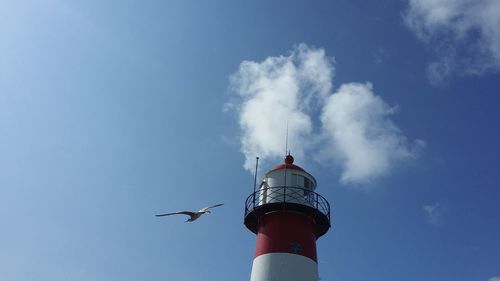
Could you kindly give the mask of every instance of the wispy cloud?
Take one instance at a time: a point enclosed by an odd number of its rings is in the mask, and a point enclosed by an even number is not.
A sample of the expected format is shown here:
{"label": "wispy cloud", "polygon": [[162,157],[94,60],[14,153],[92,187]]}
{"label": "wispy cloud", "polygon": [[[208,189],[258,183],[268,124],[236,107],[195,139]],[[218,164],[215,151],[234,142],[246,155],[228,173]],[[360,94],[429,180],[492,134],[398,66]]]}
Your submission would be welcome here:
{"label": "wispy cloud", "polygon": [[488,280],[489,281],[500,281],[500,276],[496,276],[498,277],[493,277]]}
{"label": "wispy cloud", "polygon": [[442,222],[442,218],[445,211],[445,208],[438,203],[434,204],[429,205],[425,205],[424,204],[423,209],[425,212],[427,219],[428,223],[432,224],[433,225],[440,225]]}
{"label": "wispy cloud", "polygon": [[416,35],[421,40],[429,44],[434,50],[436,56],[440,58],[428,65],[428,76],[432,83],[439,84],[451,75],[480,75],[487,73],[500,71],[500,13],[500,2],[495,0],[409,0],[408,8],[404,14],[404,18],[407,25]]}
{"label": "wispy cloud", "polygon": [[231,87],[237,98],[225,105],[225,109],[237,111],[241,133],[241,150],[246,157],[244,166],[249,172],[253,170],[255,157],[259,156],[263,159],[274,159],[284,156],[286,124],[289,123],[289,147],[297,158],[305,161],[306,156],[342,168],[341,180],[346,183],[362,183],[388,173],[397,161],[416,158],[418,148],[422,146],[423,142],[409,143],[398,127],[390,120],[390,116],[396,112],[395,108],[388,105],[378,96],[374,94],[370,83],[363,84],[353,83],[343,85],[333,94],[332,81],[335,70],[335,60],[331,57],[327,57],[324,49],[310,47],[301,43],[286,55],[270,57],[261,62],[243,61],[238,70],[231,78]]}

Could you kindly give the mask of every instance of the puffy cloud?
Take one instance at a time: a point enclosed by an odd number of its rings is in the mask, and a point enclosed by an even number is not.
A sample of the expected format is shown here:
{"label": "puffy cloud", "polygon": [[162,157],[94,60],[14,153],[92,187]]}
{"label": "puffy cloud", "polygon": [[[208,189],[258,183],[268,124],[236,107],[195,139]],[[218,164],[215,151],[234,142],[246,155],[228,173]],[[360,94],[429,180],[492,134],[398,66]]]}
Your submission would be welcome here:
{"label": "puffy cloud", "polygon": [[263,62],[243,61],[238,70],[231,78],[231,88],[237,94],[235,100],[225,105],[225,110],[235,110],[238,114],[241,131],[241,150],[245,156],[244,168],[253,172],[255,156],[259,156],[262,160],[284,157],[287,122],[289,127],[289,147],[296,158],[306,162],[305,155],[342,168],[341,180],[346,183],[363,183],[389,172],[396,162],[416,157],[417,144],[410,145],[399,129],[389,118],[396,110],[389,106],[378,96],[374,95],[371,84],[358,84],[354,83],[342,85],[333,95],[332,82],[334,71],[334,59],[326,56],[324,50],[310,47],[304,44],[300,44],[285,56],[268,57]]}
{"label": "puffy cloud", "polygon": [[246,157],[244,168],[251,170],[254,164],[254,157],[258,155],[262,158],[282,157],[285,153],[286,130],[288,122],[289,130],[290,148],[299,158],[303,158],[304,152],[312,143],[313,123],[309,114],[331,91],[331,81],[334,71],[333,60],[326,57],[323,49],[311,48],[304,44],[300,44],[291,52],[287,56],[269,57],[262,62],[244,61],[240,64],[239,70],[231,78],[231,88],[240,96],[241,100],[226,106],[226,108],[237,108],[239,112],[239,123],[242,130],[241,143],[241,148]]}
{"label": "puffy cloud", "polygon": [[409,146],[407,139],[396,125],[388,117],[395,113],[395,108],[390,107],[378,96],[374,95],[371,84],[350,83],[342,85],[335,94],[329,97],[324,107],[321,117],[325,132],[328,136],[328,150],[334,158],[336,154],[342,159],[341,163],[343,170],[341,177],[342,182],[358,183],[364,182],[389,172],[395,162],[416,157],[418,147],[424,143],[417,141],[416,145]]}
{"label": "puffy cloud", "polygon": [[416,33],[417,37],[435,48],[436,54],[440,59],[430,64],[428,68],[428,74],[432,83],[439,83],[451,75],[480,75],[490,72],[495,72],[500,70],[500,21],[500,2],[496,0],[409,0],[409,6],[404,15],[407,26]]}

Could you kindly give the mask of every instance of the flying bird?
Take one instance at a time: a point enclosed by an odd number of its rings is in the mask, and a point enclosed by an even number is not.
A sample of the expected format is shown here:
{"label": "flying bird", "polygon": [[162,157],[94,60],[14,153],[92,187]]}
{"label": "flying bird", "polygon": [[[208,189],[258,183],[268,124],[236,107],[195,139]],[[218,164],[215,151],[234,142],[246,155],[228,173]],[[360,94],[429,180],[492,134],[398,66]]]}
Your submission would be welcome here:
{"label": "flying bird", "polygon": [[157,217],[174,215],[178,214],[182,214],[190,216],[191,217],[187,219],[186,222],[192,222],[199,218],[202,215],[206,213],[212,213],[208,210],[219,206],[221,206],[224,204],[217,204],[215,205],[214,205],[206,207],[203,208],[198,211],[181,211],[169,213],[159,214],[156,215]]}

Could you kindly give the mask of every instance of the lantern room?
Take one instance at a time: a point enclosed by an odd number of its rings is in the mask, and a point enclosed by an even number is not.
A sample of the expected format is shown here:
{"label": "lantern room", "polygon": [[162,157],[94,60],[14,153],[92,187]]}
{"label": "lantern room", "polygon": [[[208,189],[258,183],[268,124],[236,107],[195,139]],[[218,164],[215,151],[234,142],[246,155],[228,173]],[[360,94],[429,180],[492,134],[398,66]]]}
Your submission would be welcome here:
{"label": "lantern room", "polygon": [[265,174],[261,179],[259,187],[259,205],[271,203],[282,202],[295,203],[307,205],[311,205],[313,198],[309,195],[316,189],[316,182],[315,178],[300,167],[293,164],[294,159],[289,153],[285,159],[285,163],[278,165]]}

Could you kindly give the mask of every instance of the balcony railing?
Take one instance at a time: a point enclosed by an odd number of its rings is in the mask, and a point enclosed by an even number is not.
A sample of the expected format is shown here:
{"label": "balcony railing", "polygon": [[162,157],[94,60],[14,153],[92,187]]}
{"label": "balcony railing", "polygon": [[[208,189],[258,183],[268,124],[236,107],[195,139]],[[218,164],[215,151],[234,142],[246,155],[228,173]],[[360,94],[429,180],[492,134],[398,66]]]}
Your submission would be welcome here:
{"label": "balcony railing", "polygon": [[[310,210],[326,217],[328,226],[330,225],[330,206],[327,200],[322,196],[308,189],[298,187],[286,186],[280,186],[276,187],[268,187],[259,189],[248,197],[245,204],[245,218],[251,213],[257,210],[262,209],[269,205],[278,206],[283,209],[286,209],[291,206],[302,208],[305,210]],[[292,210],[297,208],[288,208]]]}

